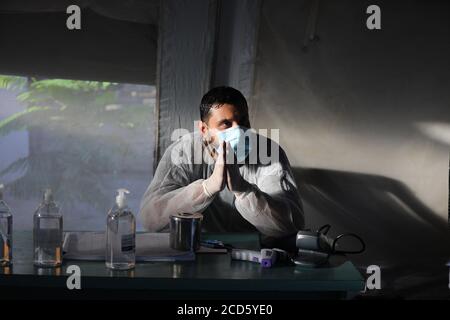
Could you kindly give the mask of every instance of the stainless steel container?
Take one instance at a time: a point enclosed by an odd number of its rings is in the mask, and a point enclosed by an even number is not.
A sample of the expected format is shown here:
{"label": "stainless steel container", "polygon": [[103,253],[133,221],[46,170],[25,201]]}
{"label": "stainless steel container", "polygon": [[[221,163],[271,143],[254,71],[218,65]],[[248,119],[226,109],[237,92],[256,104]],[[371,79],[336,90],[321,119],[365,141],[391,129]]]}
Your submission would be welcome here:
{"label": "stainless steel container", "polygon": [[203,215],[199,213],[182,213],[178,214],[175,214],[170,217],[170,244],[171,248],[178,250],[185,251],[195,251],[199,249],[200,245],[201,222],[203,218]]}

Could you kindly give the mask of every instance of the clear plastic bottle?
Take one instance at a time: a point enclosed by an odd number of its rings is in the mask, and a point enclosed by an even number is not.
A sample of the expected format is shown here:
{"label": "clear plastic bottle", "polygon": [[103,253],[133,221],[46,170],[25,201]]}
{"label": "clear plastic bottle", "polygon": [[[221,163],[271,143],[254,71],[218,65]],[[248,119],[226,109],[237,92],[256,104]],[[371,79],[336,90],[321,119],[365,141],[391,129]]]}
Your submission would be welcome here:
{"label": "clear plastic bottle", "polygon": [[118,194],[116,198],[116,203],[110,211],[107,218],[106,243],[106,254],[105,259],[107,268],[118,270],[127,270],[135,267],[135,249],[136,227],[135,217],[127,205],[126,200],[126,195],[129,191],[125,189],[118,189]]}
{"label": "clear plastic bottle", "polygon": [[2,183],[0,186],[0,266],[9,266],[12,262],[12,216],[10,208],[6,204],[3,199],[3,195],[4,187]]}
{"label": "clear plastic bottle", "polygon": [[43,200],[34,215],[34,226],[33,230],[34,248],[34,265],[38,267],[59,267],[62,263],[62,250],[63,228],[63,220],[59,208],[53,200],[53,197],[51,189],[46,189],[43,196]]}

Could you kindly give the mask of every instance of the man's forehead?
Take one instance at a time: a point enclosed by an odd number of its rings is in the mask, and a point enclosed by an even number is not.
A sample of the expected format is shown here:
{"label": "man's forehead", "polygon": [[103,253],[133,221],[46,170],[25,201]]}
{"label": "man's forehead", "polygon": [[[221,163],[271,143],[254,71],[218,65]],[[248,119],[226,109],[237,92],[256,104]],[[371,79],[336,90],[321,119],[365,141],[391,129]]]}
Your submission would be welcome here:
{"label": "man's forehead", "polygon": [[218,119],[229,119],[234,118],[234,117],[239,115],[238,111],[233,105],[229,104],[214,104],[210,111],[210,116],[215,118]]}

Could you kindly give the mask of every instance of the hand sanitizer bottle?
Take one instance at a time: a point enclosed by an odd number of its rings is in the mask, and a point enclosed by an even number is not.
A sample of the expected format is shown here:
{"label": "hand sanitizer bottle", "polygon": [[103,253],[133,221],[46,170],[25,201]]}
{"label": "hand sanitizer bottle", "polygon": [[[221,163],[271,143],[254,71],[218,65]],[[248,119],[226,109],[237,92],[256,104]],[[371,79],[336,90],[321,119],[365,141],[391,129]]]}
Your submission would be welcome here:
{"label": "hand sanitizer bottle", "polygon": [[0,266],[9,266],[12,262],[12,215],[10,210],[6,203],[3,200],[3,196],[4,186],[2,183],[0,186],[0,248]]}
{"label": "hand sanitizer bottle", "polygon": [[136,226],[135,217],[127,205],[126,200],[126,194],[129,194],[129,191],[125,189],[118,189],[118,194],[116,198],[116,203],[110,211],[107,218],[106,243],[106,267],[118,270],[127,270],[135,267],[135,248]]}
{"label": "hand sanitizer bottle", "polygon": [[59,208],[53,200],[53,195],[51,189],[46,189],[43,196],[43,200],[34,215],[34,226],[33,230],[34,248],[34,265],[38,267],[59,267],[62,263],[62,250],[63,228],[63,220]]}

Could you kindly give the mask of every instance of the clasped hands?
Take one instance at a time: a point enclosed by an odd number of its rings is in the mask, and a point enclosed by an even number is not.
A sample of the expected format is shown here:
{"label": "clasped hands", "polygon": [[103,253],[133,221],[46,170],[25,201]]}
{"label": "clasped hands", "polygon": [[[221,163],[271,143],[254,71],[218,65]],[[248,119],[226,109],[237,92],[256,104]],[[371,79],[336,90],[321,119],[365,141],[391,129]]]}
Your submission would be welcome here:
{"label": "clasped hands", "polygon": [[240,174],[235,154],[228,142],[223,141],[219,147],[216,154],[216,159],[212,175],[204,181],[204,185],[205,191],[208,195],[212,196],[223,190],[225,186],[232,192],[237,195],[248,190],[250,185]]}

